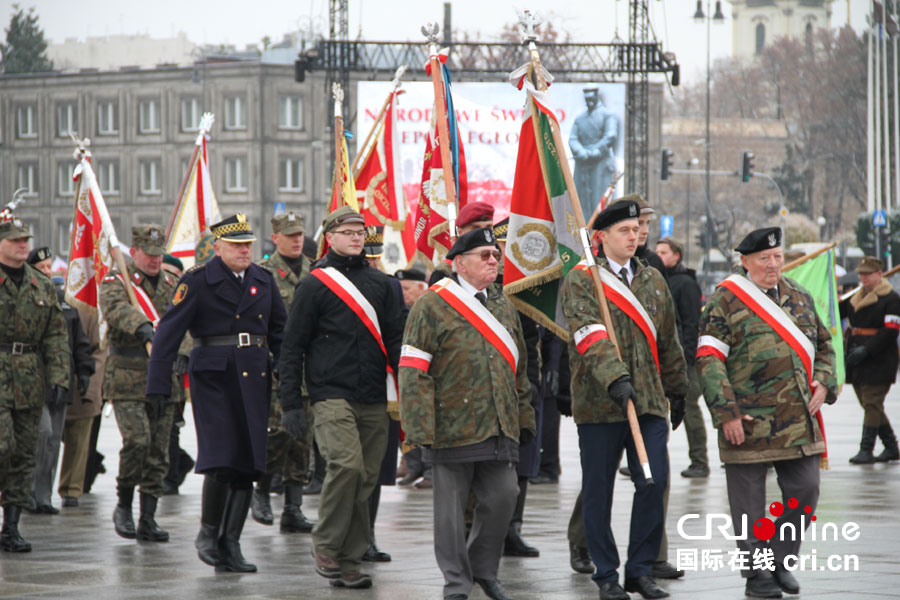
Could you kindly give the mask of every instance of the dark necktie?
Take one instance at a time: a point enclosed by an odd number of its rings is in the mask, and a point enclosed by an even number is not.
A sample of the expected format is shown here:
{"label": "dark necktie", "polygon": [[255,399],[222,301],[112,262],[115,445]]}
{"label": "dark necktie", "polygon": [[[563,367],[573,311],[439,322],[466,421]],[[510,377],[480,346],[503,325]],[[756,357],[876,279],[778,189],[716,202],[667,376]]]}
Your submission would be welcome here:
{"label": "dark necktie", "polygon": [[765,293],[777,303],[779,300],[778,294],[777,292],[777,288],[772,288],[770,289]]}
{"label": "dark necktie", "polygon": [[628,271],[627,267],[622,267],[619,272],[619,276],[620,278],[626,286],[626,287],[630,287],[630,285],[628,279]]}
{"label": "dark necktie", "polygon": [[476,299],[484,306],[486,307],[486,297],[484,293],[485,292],[477,292],[475,295]]}

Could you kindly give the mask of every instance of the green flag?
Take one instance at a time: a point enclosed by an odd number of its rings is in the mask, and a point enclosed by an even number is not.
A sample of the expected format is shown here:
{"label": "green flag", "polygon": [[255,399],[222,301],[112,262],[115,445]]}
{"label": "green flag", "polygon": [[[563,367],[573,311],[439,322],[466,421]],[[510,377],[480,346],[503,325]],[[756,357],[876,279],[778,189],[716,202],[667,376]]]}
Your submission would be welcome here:
{"label": "green flag", "polygon": [[834,267],[835,261],[833,246],[821,254],[784,273],[808,290],[814,300],[817,314],[831,334],[835,355],[835,372],[838,385],[843,384],[845,379],[843,341],[838,303],[837,284]]}

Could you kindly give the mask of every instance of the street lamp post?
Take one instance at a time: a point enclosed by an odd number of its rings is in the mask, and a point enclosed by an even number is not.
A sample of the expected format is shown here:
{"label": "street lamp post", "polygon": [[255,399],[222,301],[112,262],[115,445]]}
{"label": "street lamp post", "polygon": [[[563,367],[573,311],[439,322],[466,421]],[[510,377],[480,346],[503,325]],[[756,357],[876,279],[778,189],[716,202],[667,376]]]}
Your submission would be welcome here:
{"label": "street lamp post", "polygon": [[713,222],[711,204],[711,164],[711,140],[710,129],[711,99],[711,54],[710,50],[711,40],[711,22],[724,23],[725,18],[722,12],[721,0],[716,0],[714,14],[710,16],[711,0],[706,0],[706,14],[703,10],[703,0],[697,0],[696,10],[694,16],[696,22],[706,22],[707,36],[706,87],[705,141],[705,176],[706,212],[706,229],[705,270],[709,270],[710,250],[712,239],[712,230]]}
{"label": "street lamp post", "polygon": [[[686,265],[690,264],[691,228],[691,223],[692,219],[691,214],[691,173],[688,173],[687,182],[687,199],[686,232],[685,255],[683,258]],[[698,159],[692,157],[687,163],[687,169],[690,171],[693,167],[699,163]]]}

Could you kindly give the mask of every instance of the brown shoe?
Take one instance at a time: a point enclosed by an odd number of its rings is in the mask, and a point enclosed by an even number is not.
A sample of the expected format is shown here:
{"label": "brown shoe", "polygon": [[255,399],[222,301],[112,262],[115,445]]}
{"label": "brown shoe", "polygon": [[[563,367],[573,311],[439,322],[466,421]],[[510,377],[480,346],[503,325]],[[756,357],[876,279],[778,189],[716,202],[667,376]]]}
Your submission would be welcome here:
{"label": "brown shoe", "polygon": [[334,558],[321,554],[313,548],[311,551],[316,563],[315,568],[316,572],[321,576],[330,579],[335,579],[341,576],[341,571],[338,562]]}
{"label": "brown shoe", "polygon": [[433,481],[429,478],[423,478],[413,485],[417,489],[433,489]]}
{"label": "brown shoe", "polygon": [[339,578],[334,579],[329,583],[334,587],[344,587],[352,589],[363,589],[370,588],[373,582],[370,575],[356,571],[351,572],[340,573]]}

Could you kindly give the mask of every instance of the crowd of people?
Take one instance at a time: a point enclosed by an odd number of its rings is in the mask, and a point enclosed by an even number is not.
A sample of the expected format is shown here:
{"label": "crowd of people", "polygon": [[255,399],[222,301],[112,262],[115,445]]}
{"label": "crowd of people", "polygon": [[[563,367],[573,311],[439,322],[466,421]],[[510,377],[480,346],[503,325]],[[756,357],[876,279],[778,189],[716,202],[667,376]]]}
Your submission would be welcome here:
{"label": "crowd of people", "polygon": [[[18,525],[22,510],[55,515],[52,495],[62,445],[58,491],[64,507],[75,507],[103,466],[95,448],[102,404],[111,403],[122,439],[112,526],[120,537],[165,543],[170,536],[155,519],[159,497],[177,492],[191,468],[203,476],[200,528],[195,543],[199,559],[220,571],[256,572],[239,545],[246,518],[273,526],[271,493],[284,493],[281,532],[310,534],[316,572],[338,588],[369,588],[374,580],[362,570],[363,561],[390,561],[373,536],[382,484],[433,488],[434,555],[445,580],[444,599],[463,600],[477,584],[493,600],[510,598],[497,576],[501,555],[537,557],[541,552],[522,538],[528,487],[559,480],[559,417],[574,417],[581,455],[582,487],[567,530],[573,571],[592,574],[602,600],[668,597],[655,580],[685,576],[669,561],[666,521],[670,476],[667,446],[670,432],[685,423],[690,464],[681,477],[708,477],[707,434],[699,397],[704,397],[718,441],[734,523],[764,516],[766,469],[775,467],[782,496],[800,499],[774,523],[801,526],[802,507],[815,509],[819,492],[819,459],[826,446],[816,412],[836,400],[835,353],[809,292],[781,273],[784,259],[779,228],[755,229],[736,248],[741,264],[703,304],[695,275],[683,262],[683,245],[669,237],[647,247],[654,210],[643,198],[631,194],[606,207],[593,222],[595,251],[561,280],[559,301],[569,329],[567,342],[522,313],[503,291],[503,255],[510,220],[494,223],[492,206],[474,201],[463,207],[457,220],[458,236],[444,260],[430,273],[407,268],[389,276],[381,271],[382,232],[348,206],[330,213],[323,222],[324,258],[309,258],[303,216],[290,212],[271,219],[274,253],[259,264],[252,261],[253,228],[241,213],[210,226],[216,255],[185,270],[178,259],[165,254],[165,231],[155,224],[133,227],[128,270],[113,269],[101,282],[98,313],[68,305],[60,280],[54,283],[50,248],[29,249],[30,233],[16,217],[0,224],[0,306],[5,316],[0,323],[0,487],[4,515],[0,545],[5,552],[32,551]],[[884,400],[897,372],[900,296],[890,288],[879,260],[868,256],[858,266],[862,286],[840,306],[850,325],[845,339],[848,376],[866,413],[857,464],[900,459],[896,438],[884,410]],[[737,541],[752,560],[741,571],[747,596],[769,598],[800,592],[787,558],[798,553],[800,541]],[[635,489],[624,570],[612,531],[611,512],[617,470],[629,475]],[[197,434],[196,462],[178,443],[188,394]],[[315,523],[302,512],[304,492],[321,494]],[[137,488],[139,512],[136,524],[132,509]],[[885,450],[872,453],[879,435]],[[303,487],[318,478],[321,490]]]}

